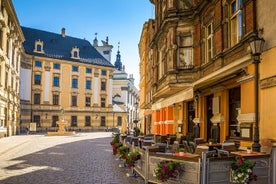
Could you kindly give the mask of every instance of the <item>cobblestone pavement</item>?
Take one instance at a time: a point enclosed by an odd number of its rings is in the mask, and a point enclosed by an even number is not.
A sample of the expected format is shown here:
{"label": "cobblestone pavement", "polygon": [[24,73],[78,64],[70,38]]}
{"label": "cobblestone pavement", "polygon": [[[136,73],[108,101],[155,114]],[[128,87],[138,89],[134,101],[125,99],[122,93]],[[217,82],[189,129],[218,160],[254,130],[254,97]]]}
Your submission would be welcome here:
{"label": "cobblestone pavement", "polygon": [[127,168],[120,168],[121,161],[118,160],[116,156],[112,155],[112,149],[110,143],[111,139],[111,133],[107,132],[98,133],[82,133],[72,136],[54,136],[34,135],[14,136],[0,139],[0,183],[3,184],[139,184],[144,183],[143,179],[139,177],[127,177],[126,174],[132,172]]}

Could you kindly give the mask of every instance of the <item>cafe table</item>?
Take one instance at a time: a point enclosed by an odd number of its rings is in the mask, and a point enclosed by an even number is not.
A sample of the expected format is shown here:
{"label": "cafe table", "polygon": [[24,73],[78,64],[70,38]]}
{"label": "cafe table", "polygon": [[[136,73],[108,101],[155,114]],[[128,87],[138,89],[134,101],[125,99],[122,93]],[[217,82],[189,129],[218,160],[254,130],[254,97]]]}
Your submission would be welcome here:
{"label": "cafe table", "polygon": [[206,148],[206,145],[209,149],[209,151],[211,151],[215,149],[213,148],[221,149],[222,148],[222,144],[220,143],[210,143],[212,144],[208,143],[202,143],[204,144],[199,144],[199,146],[205,146]]}

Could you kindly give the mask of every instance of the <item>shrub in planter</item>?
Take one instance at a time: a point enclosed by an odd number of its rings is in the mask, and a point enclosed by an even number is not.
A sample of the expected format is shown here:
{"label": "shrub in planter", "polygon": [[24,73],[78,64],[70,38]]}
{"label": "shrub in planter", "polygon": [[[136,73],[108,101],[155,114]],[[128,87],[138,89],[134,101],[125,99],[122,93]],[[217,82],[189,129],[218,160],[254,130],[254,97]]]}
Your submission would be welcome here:
{"label": "shrub in planter", "polygon": [[126,159],[129,152],[129,148],[124,145],[120,146],[117,150],[118,150],[118,155],[120,159]]}
{"label": "shrub in planter", "polygon": [[163,182],[164,182],[171,178],[175,178],[179,177],[179,176],[181,169],[181,164],[178,162],[170,160],[164,160],[159,163],[158,163],[156,168],[154,170],[154,177],[155,175],[157,179]]}
{"label": "shrub in planter", "polygon": [[134,152],[130,152],[127,156],[126,159],[126,163],[129,167],[133,167],[135,166],[135,162],[141,158],[141,156],[139,152],[137,151],[132,151]]}
{"label": "shrub in planter", "polygon": [[257,180],[257,176],[253,173],[253,169],[256,163],[253,161],[246,160],[242,157],[241,156],[237,156],[236,158],[235,156],[235,162],[231,164],[231,181],[234,183],[249,184],[251,180],[252,182],[253,180],[255,181]]}

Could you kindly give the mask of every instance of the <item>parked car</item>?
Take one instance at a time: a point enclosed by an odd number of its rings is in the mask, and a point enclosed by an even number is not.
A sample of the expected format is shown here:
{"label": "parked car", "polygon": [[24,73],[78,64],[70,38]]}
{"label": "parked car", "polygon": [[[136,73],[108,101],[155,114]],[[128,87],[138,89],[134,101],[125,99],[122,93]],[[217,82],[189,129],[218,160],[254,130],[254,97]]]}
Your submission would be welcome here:
{"label": "parked car", "polygon": [[111,127],[106,129],[108,130],[106,131],[111,132],[120,133],[120,129],[116,127]]}

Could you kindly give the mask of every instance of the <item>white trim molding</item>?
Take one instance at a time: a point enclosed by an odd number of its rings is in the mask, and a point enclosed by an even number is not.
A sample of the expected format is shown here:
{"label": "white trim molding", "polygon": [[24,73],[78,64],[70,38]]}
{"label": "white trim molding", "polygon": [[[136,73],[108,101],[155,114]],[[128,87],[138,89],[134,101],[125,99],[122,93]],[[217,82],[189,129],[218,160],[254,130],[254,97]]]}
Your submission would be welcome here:
{"label": "white trim molding", "polygon": [[211,120],[211,122],[215,124],[224,122],[225,118],[224,117],[221,113],[218,113],[214,115],[213,116],[210,120]]}
{"label": "white trim molding", "polygon": [[241,123],[251,123],[255,122],[255,113],[248,113],[244,114],[239,114],[237,118],[238,122]]}
{"label": "white trim molding", "polygon": [[163,123],[166,124],[174,124],[174,121],[172,120],[167,120]]}

